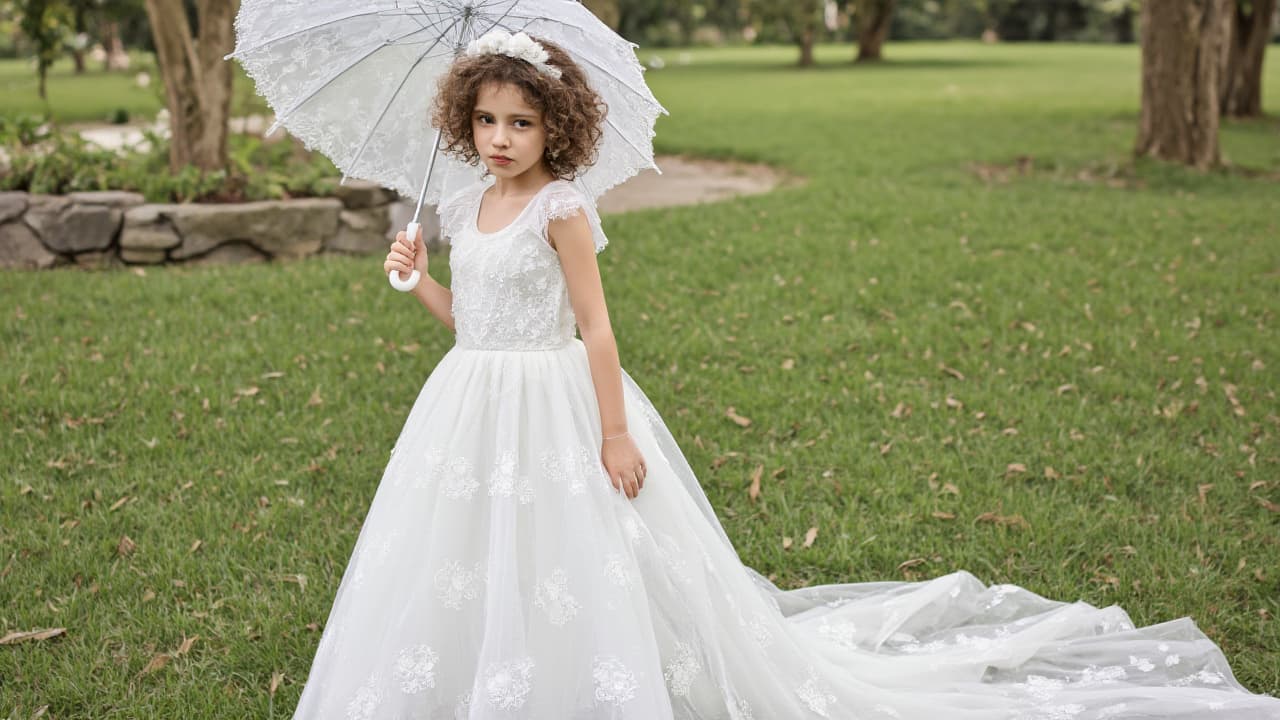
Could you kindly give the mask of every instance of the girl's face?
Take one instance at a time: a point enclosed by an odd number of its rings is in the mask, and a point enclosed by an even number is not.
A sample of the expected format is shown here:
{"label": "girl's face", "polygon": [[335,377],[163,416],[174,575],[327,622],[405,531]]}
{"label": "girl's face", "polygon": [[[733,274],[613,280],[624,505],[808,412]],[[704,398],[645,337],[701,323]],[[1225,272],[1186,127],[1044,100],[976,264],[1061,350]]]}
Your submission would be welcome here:
{"label": "girl's face", "polygon": [[472,114],[472,131],[476,148],[490,173],[499,178],[514,178],[528,171],[542,166],[546,135],[541,112],[528,104],[519,88],[509,83],[488,83],[480,88]]}

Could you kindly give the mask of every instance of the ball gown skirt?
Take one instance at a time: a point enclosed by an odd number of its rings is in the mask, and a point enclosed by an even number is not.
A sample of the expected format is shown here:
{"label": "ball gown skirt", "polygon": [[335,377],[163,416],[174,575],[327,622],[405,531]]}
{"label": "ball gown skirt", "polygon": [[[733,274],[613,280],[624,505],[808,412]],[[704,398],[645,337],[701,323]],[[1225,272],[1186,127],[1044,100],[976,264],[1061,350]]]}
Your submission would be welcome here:
{"label": "ball gown skirt", "polygon": [[1280,700],[1241,688],[1219,649],[1187,618],[1137,629],[1122,608],[1050,600],[1013,585],[988,586],[963,570],[923,582],[862,582],[782,590],[741,562],[673,437],[632,377],[623,372],[627,423],[649,469],[645,486],[634,500],[614,490],[599,460],[600,422],[585,346],[577,337],[550,349],[498,350],[454,346],[442,357],[417,396],[383,473],[336,594],[295,717],[355,720],[778,720],[880,718],[935,720],[1158,718],[1280,718]]}

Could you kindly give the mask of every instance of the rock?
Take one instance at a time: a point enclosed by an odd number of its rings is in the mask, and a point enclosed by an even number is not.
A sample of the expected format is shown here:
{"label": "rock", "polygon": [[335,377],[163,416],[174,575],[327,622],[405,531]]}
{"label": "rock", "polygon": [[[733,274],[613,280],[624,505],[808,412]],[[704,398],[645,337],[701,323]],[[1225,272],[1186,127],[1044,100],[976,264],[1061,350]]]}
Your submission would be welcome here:
{"label": "rock", "polygon": [[[395,240],[398,233],[406,229],[407,224],[412,220],[417,201],[405,199],[394,203],[388,206],[388,211],[390,226],[386,234],[387,244]],[[434,251],[449,244],[439,235],[439,218],[433,206],[424,205],[420,219],[423,240],[429,251]]]}
{"label": "rock", "polygon": [[48,248],[59,253],[77,253],[108,248],[114,241],[123,221],[123,209],[104,204],[84,204],[73,202],[69,197],[51,196],[32,196],[25,220],[37,233]]}
{"label": "rock", "polygon": [[182,244],[171,252],[172,259],[182,260],[206,253],[216,247],[234,241],[246,241],[272,256],[301,257],[320,251],[325,238],[336,234],[342,203],[334,198],[313,198],[284,201],[270,201],[236,204],[191,204],[170,206],[160,211],[173,224],[182,240]]}
{"label": "rock", "polygon": [[120,237],[120,247],[135,250],[162,250],[178,247],[181,243],[181,239],[169,222],[162,217],[162,213],[171,206],[161,205],[141,205],[125,212],[123,227]]}
{"label": "rock", "polygon": [[22,216],[29,204],[27,192],[0,192],[0,223],[4,223]]}
{"label": "rock", "polygon": [[325,250],[329,251],[358,254],[369,254],[387,250],[388,244],[386,237],[390,224],[390,218],[385,207],[354,211],[346,209],[340,213],[340,224],[337,235],[332,237],[325,245]]}
{"label": "rock", "polygon": [[394,201],[398,197],[394,191],[386,189],[375,183],[361,180],[348,180],[345,185],[339,185],[335,191],[335,196],[342,201],[345,207],[350,210],[365,209],[382,206]]}
{"label": "rock", "polygon": [[110,249],[103,251],[92,251],[75,255],[73,259],[74,263],[83,269],[94,270],[106,270],[120,267],[122,263],[115,250]]}
{"label": "rock", "polygon": [[46,269],[54,266],[59,258],[42,244],[37,234],[23,222],[9,222],[0,225],[0,267],[20,269]]}
{"label": "rock", "polygon": [[76,192],[66,195],[74,203],[82,204],[101,205],[117,208],[126,209],[140,205],[145,202],[145,198],[137,193],[121,191],[97,191],[93,192]]}
{"label": "rock", "polygon": [[190,265],[218,265],[265,262],[269,260],[268,256],[246,242],[232,242],[220,246],[206,254],[189,259],[185,264]]}
{"label": "rock", "polygon": [[135,264],[160,264],[165,262],[166,258],[166,250],[120,248],[120,259],[125,262]]}

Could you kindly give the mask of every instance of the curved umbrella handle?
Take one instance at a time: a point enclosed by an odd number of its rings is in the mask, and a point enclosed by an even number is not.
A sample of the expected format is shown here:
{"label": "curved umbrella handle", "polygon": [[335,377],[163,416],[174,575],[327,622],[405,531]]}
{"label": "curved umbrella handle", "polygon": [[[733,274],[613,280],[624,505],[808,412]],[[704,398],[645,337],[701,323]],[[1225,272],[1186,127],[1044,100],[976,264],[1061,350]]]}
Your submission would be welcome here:
{"label": "curved umbrella handle", "polygon": [[[398,271],[393,271],[389,273],[388,277],[391,286],[397,290],[403,292],[408,292],[415,288],[420,279],[421,275],[420,270],[414,269],[407,279],[401,279]],[[410,222],[407,227],[406,232],[406,237],[412,240],[415,239],[420,228],[420,224],[416,222]]]}

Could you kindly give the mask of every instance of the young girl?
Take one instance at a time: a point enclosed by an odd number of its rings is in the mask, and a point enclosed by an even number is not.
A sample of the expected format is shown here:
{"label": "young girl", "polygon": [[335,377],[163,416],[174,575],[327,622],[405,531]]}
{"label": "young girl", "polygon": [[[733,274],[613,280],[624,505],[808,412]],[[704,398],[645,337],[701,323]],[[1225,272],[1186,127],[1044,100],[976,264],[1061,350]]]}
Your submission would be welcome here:
{"label": "young girl", "polygon": [[428,279],[428,257],[420,237],[397,237],[383,267],[388,272],[422,271],[416,297],[457,339],[421,388],[385,470],[338,589],[295,718],[633,720],[789,720],[807,718],[967,718],[1280,717],[1280,701],[1250,694],[1235,682],[1221,653],[1187,618],[1136,630],[1122,609],[1050,601],[1011,585],[987,587],[965,571],[918,583],[850,583],[783,591],[740,561],[679,448],[651,403],[621,368],[595,257],[607,242],[593,204],[571,181],[592,159],[607,110],[563,49],[538,40],[547,60],[514,51],[500,39],[457,61],[441,85],[433,118],[451,153],[487,168],[487,178],[446,198],[437,209],[450,246],[451,288]]}

